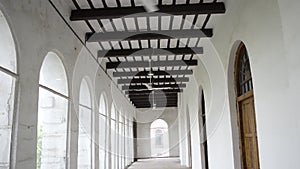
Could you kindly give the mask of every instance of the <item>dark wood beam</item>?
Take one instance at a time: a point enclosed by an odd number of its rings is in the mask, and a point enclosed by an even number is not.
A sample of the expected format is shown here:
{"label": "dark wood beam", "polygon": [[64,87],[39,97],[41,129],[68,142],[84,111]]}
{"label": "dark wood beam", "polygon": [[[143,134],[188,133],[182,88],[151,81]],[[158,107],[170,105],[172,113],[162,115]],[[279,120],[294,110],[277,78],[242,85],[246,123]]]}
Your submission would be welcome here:
{"label": "dark wood beam", "polygon": [[[156,107],[162,107],[177,106],[178,105],[177,102],[172,102],[174,103],[153,103],[156,104]],[[138,107],[145,106],[149,106],[153,107],[153,104],[151,103],[131,103],[134,105]]]}
{"label": "dark wood beam", "polygon": [[[157,108],[170,108],[174,107],[175,108],[179,106],[177,105],[173,105],[159,106],[159,105],[155,107]],[[134,106],[138,109],[148,109],[153,107],[148,105],[146,105],[148,106],[144,105],[142,106]]]}
{"label": "dark wood beam", "polygon": [[125,91],[125,94],[128,95],[128,94],[132,96],[133,95],[137,95],[152,94],[153,92],[156,93],[154,92],[159,93],[179,93],[184,91],[181,89],[163,89],[165,90],[161,90],[157,91],[155,90],[151,90],[135,91]]}
{"label": "dark wood beam", "polygon": [[[185,88],[186,86],[186,84],[164,84],[162,85],[155,85],[151,86],[155,89],[156,88],[176,88],[174,89],[179,88]],[[122,90],[148,90],[148,88],[144,85],[125,85],[127,86],[122,86]]]}
{"label": "dark wood beam", "polygon": [[[177,102],[173,101],[169,102],[158,102],[154,101],[154,104],[160,105],[175,104],[177,105]],[[150,102],[131,102],[135,105],[152,105],[153,102],[152,101]]]}
{"label": "dark wood beam", "polygon": [[108,8],[88,9],[72,10],[70,18],[71,21],[89,20],[104,19],[111,19],[125,17],[134,17],[129,15],[131,15],[139,13],[145,13],[143,15],[139,14],[139,16],[144,16],[142,15],[148,16],[167,15],[186,15],[209,14],[224,14],[226,10],[223,2],[218,2],[216,3],[209,3],[187,4],[165,5],[160,5],[158,6],[159,10],[159,14],[155,12],[150,13],[146,13],[144,7],[126,7]]}
{"label": "dark wood beam", "polygon": [[[155,101],[163,102],[168,101],[178,101],[178,98],[176,97],[171,97],[167,98],[154,98]],[[142,102],[145,101],[143,102],[153,100],[153,98],[131,98],[133,99],[129,99],[133,102]]]}
{"label": "dark wood beam", "polygon": [[[188,82],[189,80],[189,78],[187,77],[183,77],[179,78],[153,78],[151,82],[154,83],[159,83],[176,82]],[[127,84],[144,83],[150,83],[150,78],[143,78],[139,79],[133,78],[135,79],[119,79],[117,80],[118,84]]]}
{"label": "dark wood beam", "polygon": [[[154,103],[157,105],[155,107],[172,107],[170,106],[174,107],[177,107],[177,103]],[[137,104],[133,103],[134,106],[139,107],[146,107],[144,106],[150,107],[154,107],[154,105],[154,104],[149,103],[141,104]]]}
{"label": "dark wood beam", "polygon": [[203,54],[203,48],[201,47],[194,47],[192,48],[186,47],[182,48],[157,48],[137,49],[130,49],[110,50],[104,50],[98,51],[98,57],[107,57],[105,58],[118,57],[137,56],[146,56],[165,55],[184,55],[199,54]]}
{"label": "dark wood beam", "polygon": [[[173,100],[178,98],[177,94],[173,93],[166,93],[168,94],[160,95],[156,95],[155,94],[154,99],[159,100],[169,99]],[[134,100],[140,99],[142,100],[153,99],[153,95],[149,96],[151,95],[129,95],[129,97],[128,95],[129,99]]]}
{"label": "dark wood beam", "polygon": [[[196,66],[198,65],[198,61],[196,60],[167,60],[163,61],[152,61],[151,64],[152,67],[158,67],[175,66]],[[106,63],[106,69],[127,68],[130,68],[149,67],[149,62],[147,61],[131,61],[129,62],[110,62]]]}
{"label": "dark wood beam", "polygon": [[[166,75],[192,75],[193,73],[193,71],[191,70],[167,70],[163,71],[159,70],[160,71],[152,71],[151,74],[152,72],[155,76]],[[150,71],[141,71],[143,72],[137,71],[132,71],[130,72],[113,72],[113,77],[133,77],[148,76],[150,72],[148,72]]]}
{"label": "dark wood beam", "polygon": [[[154,100],[154,102],[154,103],[159,104],[168,104],[172,103],[173,104],[177,104],[178,100],[161,100],[163,101],[159,100]],[[148,101],[143,100],[145,101],[132,101],[133,104],[152,104],[153,102],[152,100],[146,100]]]}
{"label": "dark wood beam", "polygon": [[134,40],[150,40],[155,39],[159,40],[164,39],[172,39],[177,38],[175,39],[186,38],[197,38],[212,37],[213,35],[213,30],[211,29],[189,29],[187,30],[166,30],[152,31],[134,32],[130,32],[126,31],[126,32],[122,31],[114,32],[107,32],[91,33],[93,32],[86,33],[86,41],[89,42],[113,41],[118,41],[129,40],[127,41]]}
{"label": "dark wood beam", "polygon": [[129,98],[132,99],[150,99],[150,98],[152,99],[154,97],[154,99],[171,99],[176,98],[178,97],[177,93],[168,93],[164,94],[155,94],[153,97],[153,95],[146,94],[142,95],[129,95]]}

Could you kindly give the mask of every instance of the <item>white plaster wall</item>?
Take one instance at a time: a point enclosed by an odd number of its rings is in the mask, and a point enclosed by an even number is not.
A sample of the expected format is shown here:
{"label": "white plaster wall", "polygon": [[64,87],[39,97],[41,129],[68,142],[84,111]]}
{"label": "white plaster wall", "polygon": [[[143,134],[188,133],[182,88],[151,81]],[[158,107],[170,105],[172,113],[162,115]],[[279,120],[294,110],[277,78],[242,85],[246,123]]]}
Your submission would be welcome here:
{"label": "white plaster wall", "polygon": [[[298,32],[300,24],[297,21],[300,15],[298,1],[275,1],[271,0],[261,1],[257,0],[251,1],[245,1],[226,0],[227,12],[225,16],[221,16],[215,21],[216,25],[214,29],[214,37],[210,43],[202,40],[205,51],[204,55],[200,58],[207,72],[208,79],[202,80],[206,78],[199,71],[195,72],[196,85],[192,80],[181,98],[186,101],[182,107],[187,106],[192,114],[197,104],[193,102],[197,98],[195,91],[199,85],[203,86],[206,97],[206,102],[208,118],[208,139],[209,167],[214,169],[225,168],[240,168],[240,162],[238,148],[238,139],[237,124],[235,116],[236,111],[235,109],[233,83],[233,67],[235,51],[233,49],[240,40],[245,43],[249,53],[254,84],[255,109],[256,109],[259,150],[260,162],[261,168],[299,168],[299,158],[300,154],[299,137],[299,116],[297,104],[300,90],[299,79],[299,69],[300,63],[298,47],[300,43]],[[193,160],[193,168],[200,168],[197,163]],[[191,128],[194,142],[198,139]],[[193,156],[199,150],[194,150]],[[207,94],[211,95],[207,99]],[[192,159],[201,159],[195,157]]]}
{"label": "white plaster wall", "polygon": [[22,0],[8,1],[0,0],[0,9],[5,15],[12,30],[17,49],[19,82],[18,80],[18,107],[16,112],[11,164],[13,168],[31,169],[36,167],[36,146],[37,124],[38,100],[38,93],[39,71],[44,58],[49,51],[54,51],[59,55],[65,67],[68,80],[70,95],[69,117],[68,158],[68,168],[76,168],[77,164],[77,139],[78,123],[77,118],[79,87],[83,77],[87,77],[93,100],[93,119],[94,127],[93,136],[94,140],[93,149],[94,156],[93,161],[93,168],[97,168],[98,164],[97,148],[98,136],[98,105],[101,92],[106,92],[108,107],[108,111],[113,100],[120,111],[128,113],[129,118],[133,117],[135,112],[134,108],[117,88],[111,82],[107,75],[98,66],[87,51],[78,40],[52,7],[48,1],[26,1]]}
{"label": "white plaster wall", "polygon": [[[239,161],[236,146],[236,131],[231,129],[236,124],[230,113],[234,113],[234,103],[229,103],[227,94],[233,98],[231,70],[232,66],[231,49],[237,40],[241,40],[246,44],[250,57],[254,83],[254,89],[257,117],[257,125],[261,168],[279,169],[284,168],[296,169],[299,165],[300,147],[300,120],[297,106],[300,89],[300,82],[299,78],[300,60],[298,47],[300,43],[298,30],[300,26],[298,20],[300,3],[296,0],[267,0],[263,1],[259,0],[247,1],[226,0],[227,12],[225,16],[219,16],[214,32],[213,45],[208,42],[203,42],[205,54],[199,58],[203,64],[195,70],[195,80],[192,80],[182,97],[183,103],[180,114],[189,106],[190,122],[194,122],[192,117],[196,117],[198,110],[197,106],[198,92],[194,92],[200,85],[204,88],[208,118],[208,129],[209,165],[211,169],[226,169],[239,168]],[[107,95],[109,112],[113,98],[118,108],[134,114],[134,108],[125,99],[121,93],[112,85],[103,71],[97,69],[94,61],[90,59],[82,60],[83,66],[90,69],[83,69],[79,67],[78,73],[74,74],[75,67],[78,56],[85,56],[90,55],[82,47],[77,39],[61,20],[47,1],[28,1],[20,0],[10,1],[0,0],[0,8],[6,16],[13,33],[17,48],[19,81],[18,108],[16,119],[17,124],[14,131],[13,157],[12,162],[14,168],[30,169],[35,168],[36,134],[39,70],[46,53],[53,50],[58,51],[65,66],[69,82],[75,82],[69,84],[69,91],[75,91],[71,94],[74,99],[70,107],[70,115],[71,121],[70,125],[69,146],[70,155],[69,160],[70,168],[76,168],[77,127],[75,109],[72,105],[77,102],[78,92],[78,87],[83,76],[89,76],[91,80],[90,85],[94,99],[94,110],[98,110],[97,105],[100,94],[103,90]],[[200,158],[197,129],[192,127],[193,149],[193,168],[201,166],[197,162]],[[182,162],[187,164],[185,141],[180,141],[181,145]],[[180,140],[184,132],[184,122],[180,123]],[[146,154],[142,151],[141,156]]]}
{"label": "white plaster wall", "polygon": [[155,110],[149,109],[143,109],[137,110],[136,114],[137,128],[137,158],[151,158],[151,148],[150,129],[151,123],[157,119],[161,119],[165,121],[168,125],[169,129],[169,142],[170,156],[174,157],[178,157],[179,155],[179,149],[178,116],[178,112],[176,108],[167,108],[165,109],[159,109]]}

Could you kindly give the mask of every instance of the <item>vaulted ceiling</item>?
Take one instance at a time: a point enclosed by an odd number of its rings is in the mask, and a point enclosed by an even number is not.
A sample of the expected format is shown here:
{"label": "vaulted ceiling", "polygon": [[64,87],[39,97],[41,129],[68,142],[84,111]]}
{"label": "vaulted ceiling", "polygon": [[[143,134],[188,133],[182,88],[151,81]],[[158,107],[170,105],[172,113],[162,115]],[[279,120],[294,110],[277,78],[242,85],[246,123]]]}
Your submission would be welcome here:
{"label": "vaulted ceiling", "polygon": [[[115,79],[120,88],[136,108],[167,107],[177,107],[178,93],[182,92],[188,82],[190,77],[193,73],[193,67],[198,65],[197,55],[203,54],[204,50],[200,45],[201,38],[211,38],[213,35],[213,30],[210,23],[210,19],[214,16],[225,13],[225,3],[214,0],[152,0],[159,11],[154,12],[148,12],[141,0],[72,0],[76,9],[72,9],[70,20],[74,22],[84,22],[89,28],[85,35],[86,43],[97,43],[99,48],[98,55],[98,59],[105,63],[106,70],[111,77]],[[146,3],[151,0],[145,0]]]}

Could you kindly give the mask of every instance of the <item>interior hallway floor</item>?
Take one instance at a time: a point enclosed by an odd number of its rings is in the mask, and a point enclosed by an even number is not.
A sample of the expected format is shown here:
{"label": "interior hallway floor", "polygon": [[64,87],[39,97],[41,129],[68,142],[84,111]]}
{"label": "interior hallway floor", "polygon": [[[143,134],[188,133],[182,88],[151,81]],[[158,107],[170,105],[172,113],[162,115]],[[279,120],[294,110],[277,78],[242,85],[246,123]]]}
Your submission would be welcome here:
{"label": "interior hallway floor", "polygon": [[180,164],[180,160],[177,158],[156,158],[152,159],[148,159],[138,160],[138,162],[135,162],[131,167],[130,165],[129,169],[192,169],[190,168],[182,167]]}

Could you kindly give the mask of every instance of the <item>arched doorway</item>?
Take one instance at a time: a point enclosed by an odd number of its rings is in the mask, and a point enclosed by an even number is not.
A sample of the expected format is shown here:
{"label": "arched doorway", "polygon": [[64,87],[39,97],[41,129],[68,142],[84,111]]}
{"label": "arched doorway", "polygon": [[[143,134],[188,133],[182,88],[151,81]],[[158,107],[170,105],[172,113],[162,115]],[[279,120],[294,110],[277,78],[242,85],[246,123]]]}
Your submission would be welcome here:
{"label": "arched doorway", "polygon": [[201,147],[200,145],[201,156],[201,159],[202,169],[207,169],[209,168],[208,161],[208,149],[207,138],[206,121],[206,116],[205,99],[203,90],[200,90],[199,95],[199,120],[200,138]]}
{"label": "arched doorway", "polygon": [[151,156],[154,157],[168,157],[169,155],[169,140],[168,125],[165,121],[161,119],[158,119],[153,122],[152,123],[150,128],[151,138]]}
{"label": "arched doorway", "polygon": [[258,144],[257,140],[256,119],[254,101],[253,88],[251,71],[249,59],[247,50],[244,44],[242,42],[238,48],[236,55],[235,70],[235,76],[236,96],[238,117],[238,121],[240,136],[240,143],[242,163],[242,168],[247,169],[260,169],[259,161]]}

